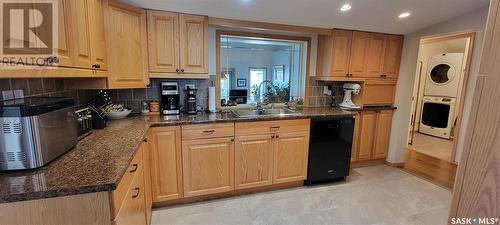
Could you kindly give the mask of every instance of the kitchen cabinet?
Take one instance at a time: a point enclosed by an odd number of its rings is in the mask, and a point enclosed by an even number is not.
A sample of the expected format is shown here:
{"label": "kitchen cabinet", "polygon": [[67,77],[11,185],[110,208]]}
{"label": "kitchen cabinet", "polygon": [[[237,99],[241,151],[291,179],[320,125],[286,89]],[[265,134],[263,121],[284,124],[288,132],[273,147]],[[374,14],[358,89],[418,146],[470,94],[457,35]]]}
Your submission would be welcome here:
{"label": "kitchen cabinet", "polygon": [[73,43],[71,30],[72,28],[71,21],[71,4],[70,0],[58,0],[58,43],[53,51],[59,56],[59,66],[67,66],[69,67],[73,65],[73,54],[74,56],[73,47]]}
{"label": "kitchen cabinet", "polygon": [[240,189],[271,185],[273,181],[272,173],[273,171],[273,145],[276,134],[257,134],[255,135],[247,135],[236,137],[235,150],[235,185],[236,189]]}
{"label": "kitchen cabinet", "polygon": [[183,198],[182,171],[181,140],[180,127],[176,126],[171,127],[157,127],[151,128],[148,140],[151,156],[150,163],[151,167],[152,189],[152,196],[153,202],[159,202],[169,200]]}
{"label": "kitchen cabinet", "polygon": [[75,55],[74,62],[74,66],[82,68],[90,68],[92,63],[91,60],[90,26],[89,9],[89,0],[71,0],[72,19],[74,46]]}
{"label": "kitchen cabinet", "polygon": [[153,11],[148,11],[148,15],[147,19],[148,25],[149,70],[151,77],[192,78],[199,78],[208,77],[208,18],[205,16],[191,15],[167,12]]}
{"label": "kitchen cabinet", "polygon": [[355,81],[363,81],[367,78],[392,79],[397,79],[401,57],[401,53],[403,37],[398,35],[391,35],[358,31],[342,30],[334,29],[331,36],[324,36],[320,35],[318,38],[317,79],[322,80]]}
{"label": "kitchen cabinet", "polygon": [[114,0],[109,0],[105,7],[105,16],[106,42],[108,58],[108,88],[144,88],[149,84],[147,56],[146,12],[145,10],[127,5]]}
{"label": "kitchen cabinet", "polygon": [[395,95],[396,87],[396,80],[366,80],[363,85],[360,96],[355,96],[355,100],[361,99],[361,102],[357,102],[365,106],[389,106],[393,104]]}
{"label": "kitchen cabinet", "polygon": [[87,0],[89,9],[88,13],[90,28],[90,37],[91,49],[90,47],[91,55],[91,67],[98,70],[107,70],[106,47],[105,35],[104,30],[104,0]]}
{"label": "kitchen cabinet", "polygon": [[140,148],[143,153],[143,157],[144,177],[144,183],[145,206],[146,224],[150,224],[151,217],[152,213],[152,198],[153,200],[152,192],[152,188],[151,161],[151,149],[149,148],[148,141],[147,137],[141,145]]}
{"label": "kitchen cabinet", "polygon": [[274,170],[273,183],[283,183],[293,181],[298,181],[305,180],[307,175],[307,163],[309,140],[309,132],[285,132],[281,133],[277,133],[276,138],[274,152]]}
{"label": "kitchen cabinet", "polygon": [[182,141],[182,155],[184,186],[184,197],[198,196],[223,192],[234,190],[234,137],[222,137],[220,138],[211,138],[195,140],[190,140]]}
{"label": "kitchen cabinet", "polygon": [[356,132],[354,142],[356,141],[357,153],[355,161],[361,161],[382,159],[386,158],[390,136],[393,110],[375,110],[373,111],[364,111],[360,113],[359,123],[360,123],[359,128]]}

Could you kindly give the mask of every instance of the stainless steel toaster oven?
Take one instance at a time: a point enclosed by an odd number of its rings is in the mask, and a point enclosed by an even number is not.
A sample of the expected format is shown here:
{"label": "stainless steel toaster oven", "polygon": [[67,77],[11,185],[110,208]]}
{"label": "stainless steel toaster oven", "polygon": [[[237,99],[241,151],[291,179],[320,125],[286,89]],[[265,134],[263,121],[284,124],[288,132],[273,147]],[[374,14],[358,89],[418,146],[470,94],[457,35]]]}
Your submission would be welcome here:
{"label": "stainless steel toaster oven", "polygon": [[49,97],[28,97],[28,98],[0,101],[0,171],[38,168],[45,165],[49,162],[68,151],[77,144],[78,129],[75,116],[74,101],[72,98]]}

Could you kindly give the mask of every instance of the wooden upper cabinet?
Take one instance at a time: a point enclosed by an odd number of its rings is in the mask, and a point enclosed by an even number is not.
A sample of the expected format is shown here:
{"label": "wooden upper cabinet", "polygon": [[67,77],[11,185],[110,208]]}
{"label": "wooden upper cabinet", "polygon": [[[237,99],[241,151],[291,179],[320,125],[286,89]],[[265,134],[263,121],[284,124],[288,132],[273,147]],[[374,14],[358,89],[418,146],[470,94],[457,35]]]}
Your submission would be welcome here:
{"label": "wooden upper cabinet", "polygon": [[349,73],[349,62],[351,51],[352,31],[338,30],[333,30],[332,35],[332,46],[330,72],[330,76],[343,77],[347,77]]}
{"label": "wooden upper cabinet", "polygon": [[106,46],[104,30],[103,0],[88,0],[88,15],[90,27],[90,32],[91,54],[91,67],[95,69],[107,70],[106,59]]}
{"label": "wooden upper cabinet", "polygon": [[235,188],[240,189],[249,188],[268,185],[272,185],[273,157],[273,138],[275,134],[262,134],[260,135],[255,135],[241,136],[236,138],[235,147]]}
{"label": "wooden upper cabinet", "polygon": [[387,37],[385,51],[383,69],[383,74],[388,78],[390,78],[397,79],[399,75],[399,70],[402,52],[403,38],[402,36],[388,35]]}
{"label": "wooden upper cabinet", "polygon": [[176,13],[153,11],[148,11],[147,16],[149,63],[149,72],[160,72],[175,73],[180,69],[179,60],[179,14]]}
{"label": "wooden upper cabinet", "polygon": [[73,44],[72,35],[71,28],[72,30],[71,19],[71,4],[69,0],[58,0],[58,40],[57,45],[54,51],[59,58],[59,66],[72,66],[73,62],[73,56],[74,52],[72,48]]}
{"label": "wooden upper cabinet", "polygon": [[182,160],[183,168],[184,196],[187,197],[198,196],[223,192],[234,190],[234,138],[229,137],[218,138],[191,140],[182,141]]}
{"label": "wooden upper cabinet", "polygon": [[273,183],[283,183],[295,181],[302,181],[306,179],[307,175],[308,150],[309,148],[309,132],[289,132],[285,133],[278,133],[276,136],[274,152],[274,160]]}
{"label": "wooden upper cabinet", "polygon": [[72,9],[73,29],[74,49],[75,53],[74,66],[81,68],[91,68],[92,63],[91,54],[90,26],[89,21],[89,14],[88,16],[89,8],[89,1],[85,0],[71,0]]}
{"label": "wooden upper cabinet", "polygon": [[352,35],[351,48],[349,62],[349,72],[350,76],[358,77],[366,75],[367,70],[367,62],[368,58],[367,54],[367,49],[369,45],[370,33],[364,32],[358,32],[354,31]]}
{"label": "wooden upper cabinet", "polygon": [[361,124],[359,138],[359,145],[357,159],[361,161],[364,160],[370,160],[372,151],[374,147],[375,132],[376,128],[377,120],[377,115],[375,111],[366,111],[361,113]]}
{"label": "wooden upper cabinet", "polygon": [[384,57],[387,35],[381,34],[371,33],[369,35],[367,48],[366,55],[367,60],[366,61],[366,73],[362,76],[371,77],[381,77],[383,73]]}
{"label": "wooden upper cabinet", "polygon": [[148,140],[150,155],[150,163],[152,182],[151,180],[152,190],[153,202],[159,202],[169,200],[183,198],[182,174],[181,137],[180,127],[176,126],[174,127],[165,127],[151,128]]}
{"label": "wooden upper cabinet", "polygon": [[148,74],[147,51],[146,14],[145,10],[127,5],[114,0],[109,0],[108,4],[105,4],[105,21],[106,37],[108,60],[108,88],[144,88],[149,83]]}
{"label": "wooden upper cabinet", "polygon": [[391,128],[392,120],[392,114],[393,114],[392,110],[383,110],[377,112],[377,122],[375,134],[375,140],[373,154],[372,159],[382,159],[386,158],[389,144]]}
{"label": "wooden upper cabinet", "polygon": [[179,31],[180,33],[180,57],[181,73],[208,73],[208,18],[205,16],[190,15],[184,14],[180,14],[179,21],[180,27]]}

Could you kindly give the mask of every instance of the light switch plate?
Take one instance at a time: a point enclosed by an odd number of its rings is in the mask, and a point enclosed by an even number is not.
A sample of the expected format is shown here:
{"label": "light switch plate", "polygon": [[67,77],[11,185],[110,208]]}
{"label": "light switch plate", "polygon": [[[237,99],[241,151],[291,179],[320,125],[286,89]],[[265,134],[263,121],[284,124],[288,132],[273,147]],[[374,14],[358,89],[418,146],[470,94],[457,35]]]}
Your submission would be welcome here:
{"label": "light switch plate", "polygon": [[332,91],[330,90],[328,86],[323,86],[323,94],[328,95],[332,95]]}

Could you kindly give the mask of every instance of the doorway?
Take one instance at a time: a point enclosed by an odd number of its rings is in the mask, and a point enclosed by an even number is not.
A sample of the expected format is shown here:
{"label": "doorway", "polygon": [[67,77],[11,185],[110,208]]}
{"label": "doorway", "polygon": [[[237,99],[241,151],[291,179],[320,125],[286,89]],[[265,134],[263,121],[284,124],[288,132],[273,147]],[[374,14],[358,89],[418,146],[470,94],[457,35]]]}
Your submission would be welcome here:
{"label": "doorway", "polygon": [[463,113],[464,98],[467,84],[475,34],[473,31],[459,34],[425,37],[421,38],[418,55],[412,99],[412,106],[410,124],[408,132],[407,156],[405,168],[421,173],[432,179],[437,177],[443,185],[451,188],[453,184],[459,155],[457,147]]}

